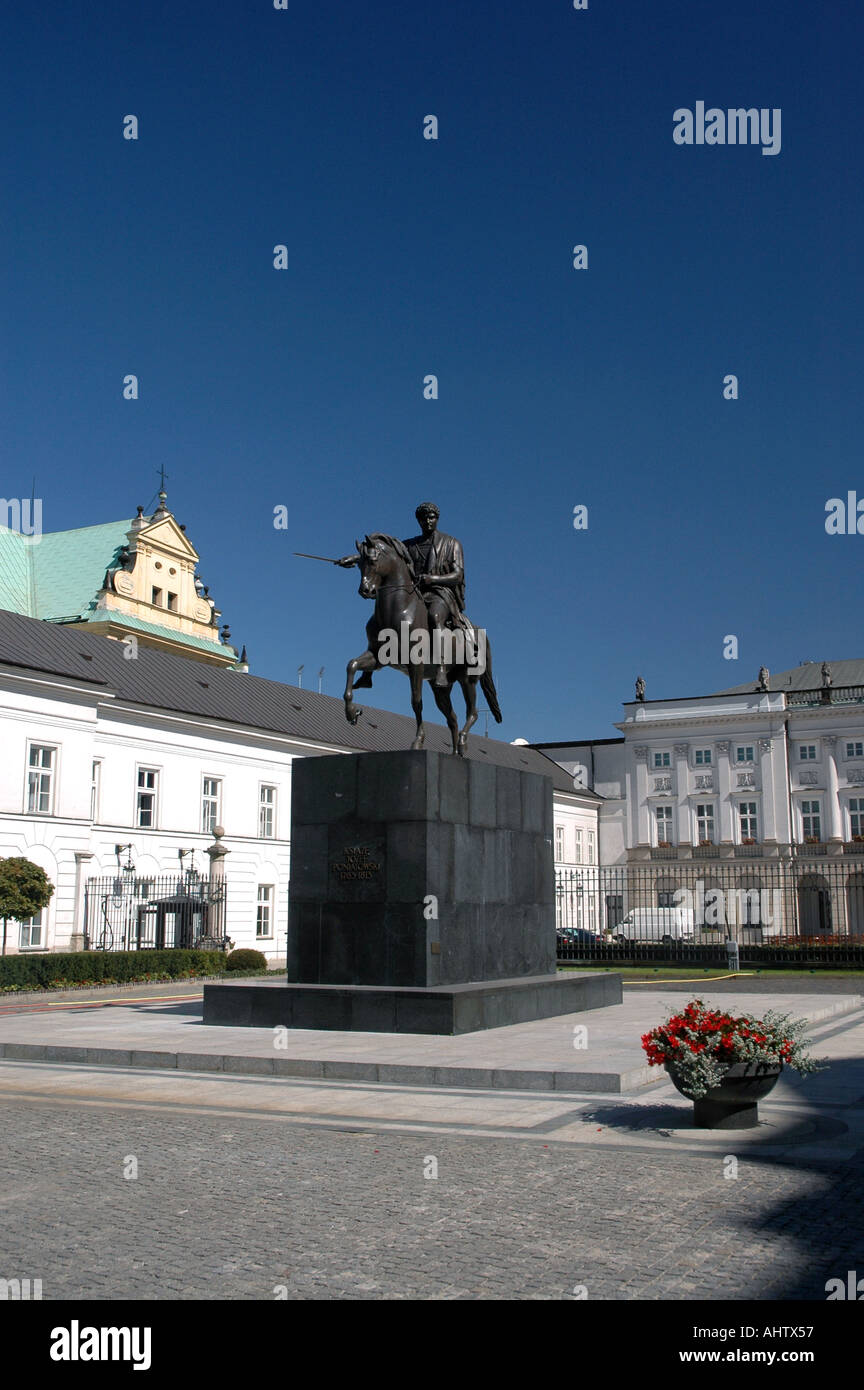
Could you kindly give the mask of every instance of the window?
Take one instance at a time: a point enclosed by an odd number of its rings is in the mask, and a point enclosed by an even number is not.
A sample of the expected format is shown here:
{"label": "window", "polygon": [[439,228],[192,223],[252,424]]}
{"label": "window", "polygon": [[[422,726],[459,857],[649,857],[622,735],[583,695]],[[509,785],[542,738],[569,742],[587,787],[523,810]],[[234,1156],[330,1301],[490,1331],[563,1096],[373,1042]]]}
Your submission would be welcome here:
{"label": "window", "polygon": [[854,839],[860,837],[864,837],[864,798],[851,798],[849,802],[850,828],[851,837]]}
{"label": "window", "polygon": [[272,937],[272,915],[273,885],[260,885],[258,889],[256,924],[256,938]]}
{"label": "window", "polygon": [[714,805],[707,804],[697,804],[697,838],[700,843],[706,842],[714,844]]}
{"label": "window", "polygon": [[754,746],[750,745],[745,746],[738,746],[736,750],[736,761],[740,763],[754,762]]}
{"label": "window", "polygon": [[156,606],[161,606],[162,600],[162,589],[154,586],[151,592],[151,603]]}
{"label": "window", "polygon": [[555,858],[557,862],[564,862],[564,829],[561,825],[555,828]]}
{"label": "window", "polygon": [[816,761],[816,745],[810,744],[799,745],[799,761]]}
{"label": "window", "polygon": [[655,752],[653,756],[653,766],[656,768],[669,768],[671,765],[671,759],[669,751],[663,752]]}
{"label": "window", "polygon": [[576,844],[575,855],[575,863],[583,863],[583,831],[577,828],[575,831],[575,840]]}
{"label": "window", "polygon": [[739,819],[741,843],[758,842],[757,806],[755,802],[740,802],[739,807]]}
{"label": "window", "polygon": [[695,752],[695,766],[710,766],[712,763],[712,749],[697,749]]}
{"label": "window", "polygon": [[672,807],[663,805],[655,808],[655,812],[657,828],[658,845],[671,844],[672,836]]}
{"label": "window", "polygon": [[589,829],[587,832],[587,862],[592,865],[595,861],[595,832]]}
{"label": "window", "polygon": [[216,826],[219,824],[220,816],[221,780],[205,776],[203,780],[202,803],[202,833],[213,834]]}
{"label": "window", "polygon": [[28,765],[27,811],[31,813],[51,814],[53,807],[54,777],[57,749],[51,746],[31,745],[29,750]]}
{"label": "window", "polygon": [[846,742],[846,758],[859,758],[864,757],[864,742],[858,741]]}
{"label": "window", "polygon": [[178,597],[176,593],[171,593],[170,590],[167,594],[167,607],[170,611],[177,612],[178,610]]}
{"label": "window", "polygon": [[262,785],[260,789],[259,804],[259,838],[275,838],[276,786]]}
{"label": "window", "polygon": [[91,770],[90,809],[90,817],[91,821],[97,821],[99,817],[100,796],[101,784],[101,772],[102,764],[100,760],[93,760]]}
{"label": "window", "polygon": [[23,950],[42,947],[44,945],[43,938],[43,913],[41,909],[37,914],[20,923],[19,949]]}
{"label": "window", "polygon": [[137,773],[136,823],[139,828],[153,828],[156,824],[156,804],[158,785],[158,770],[140,767]]}
{"label": "window", "polygon": [[801,804],[802,814],[802,825],[805,841],[821,842],[821,808],[819,800],[803,800]]}

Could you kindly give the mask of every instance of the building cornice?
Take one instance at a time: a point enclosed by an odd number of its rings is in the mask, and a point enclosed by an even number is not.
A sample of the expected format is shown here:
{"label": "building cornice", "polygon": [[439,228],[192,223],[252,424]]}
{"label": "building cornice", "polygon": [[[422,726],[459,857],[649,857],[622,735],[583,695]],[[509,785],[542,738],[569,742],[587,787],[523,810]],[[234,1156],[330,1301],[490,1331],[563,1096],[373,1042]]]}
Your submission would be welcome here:
{"label": "building cornice", "polygon": [[644,719],[631,723],[624,722],[614,725],[625,733],[625,743],[629,743],[649,730],[656,736],[659,730],[666,730],[664,737],[671,741],[681,737],[684,730],[702,727],[738,726],[751,722],[757,726],[768,721],[775,721],[780,726],[811,717],[824,718],[835,723],[849,722],[850,711],[858,711],[862,722],[864,722],[864,705],[828,706],[796,706],[789,709],[755,710],[741,711],[734,714],[714,715],[705,714],[687,718],[677,717],[666,719]]}

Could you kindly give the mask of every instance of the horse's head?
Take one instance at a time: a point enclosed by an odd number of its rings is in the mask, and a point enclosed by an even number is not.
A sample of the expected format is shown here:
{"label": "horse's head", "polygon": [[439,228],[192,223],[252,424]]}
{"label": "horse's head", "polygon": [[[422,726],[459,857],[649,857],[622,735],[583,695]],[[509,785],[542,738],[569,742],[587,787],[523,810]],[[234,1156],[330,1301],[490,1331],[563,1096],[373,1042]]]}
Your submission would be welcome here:
{"label": "horse's head", "polygon": [[405,573],[406,567],[410,574],[410,558],[401,543],[388,536],[378,533],[366,535],[362,544],[355,539],[355,546],[358,552],[361,577],[358,591],[362,598],[375,599],[384,580]]}

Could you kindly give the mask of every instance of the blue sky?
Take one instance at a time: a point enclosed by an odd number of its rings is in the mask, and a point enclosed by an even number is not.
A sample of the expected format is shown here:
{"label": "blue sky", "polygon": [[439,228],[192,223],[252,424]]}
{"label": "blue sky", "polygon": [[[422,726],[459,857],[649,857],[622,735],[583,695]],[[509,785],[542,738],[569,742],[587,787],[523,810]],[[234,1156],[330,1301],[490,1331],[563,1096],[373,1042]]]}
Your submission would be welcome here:
{"label": "blue sky", "polygon": [[[504,720],[502,738],[607,737],[640,672],[651,698],[715,690],[800,661],[859,656],[862,536],[826,536],[825,501],[864,488],[862,456],[860,10],[846,2],[593,0],[577,13],[569,0],[291,1],[285,13],[268,1],[113,4],[72,2],[8,7],[2,19],[2,331],[3,495],[41,495],[47,531],[107,521],[152,501],[164,463],[170,503],[202,556],[201,572],[257,674],[293,682],[302,661],[308,685],[323,664],[327,693],[341,693],[346,659],[361,650],[368,611],[349,572],[293,558],[294,549],[339,555],[367,530],[415,534],[414,506],[431,497],[466,551],[468,613],[489,632]],[[702,100],[709,106],[782,109],[782,150],[675,145],[672,112]],[[389,671],[376,676],[375,703],[407,711],[408,681]],[[122,400],[122,380],[138,374],[140,400]],[[588,271],[573,270],[571,247],[588,245]],[[588,506],[588,531],[573,531],[573,505]],[[123,116],[139,117],[139,140],[122,139]],[[739,376],[739,400],[723,400],[725,374]],[[439,140],[422,139],[425,115],[439,117]],[[725,635],[739,637],[739,660],[722,659]],[[426,374],[439,376],[439,400],[423,400]],[[288,270],[273,270],[275,244],[288,245]],[[273,507],[288,506],[288,531],[273,529]]]}

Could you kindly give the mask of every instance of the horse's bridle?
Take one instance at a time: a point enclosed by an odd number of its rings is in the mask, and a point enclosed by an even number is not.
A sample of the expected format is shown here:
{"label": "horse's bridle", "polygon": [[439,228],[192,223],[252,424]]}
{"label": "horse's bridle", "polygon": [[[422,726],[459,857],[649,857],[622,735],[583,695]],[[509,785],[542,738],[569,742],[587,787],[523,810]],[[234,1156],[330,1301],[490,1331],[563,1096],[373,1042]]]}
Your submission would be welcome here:
{"label": "horse's bridle", "polygon": [[414,584],[410,586],[387,584],[380,585],[376,590],[376,598],[379,593],[383,593],[388,591],[418,593],[422,598],[422,594],[417,585],[416,579]]}

